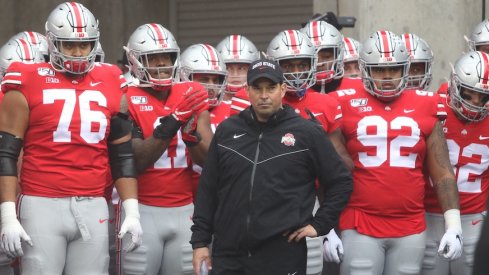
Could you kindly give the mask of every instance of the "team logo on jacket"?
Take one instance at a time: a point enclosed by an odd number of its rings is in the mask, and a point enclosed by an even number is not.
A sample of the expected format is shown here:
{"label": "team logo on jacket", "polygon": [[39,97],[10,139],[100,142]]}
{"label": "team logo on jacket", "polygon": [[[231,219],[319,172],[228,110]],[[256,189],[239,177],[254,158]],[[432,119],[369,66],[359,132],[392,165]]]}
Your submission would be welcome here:
{"label": "team logo on jacket", "polygon": [[368,99],[366,98],[358,98],[354,99],[352,99],[351,98],[350,103],[352,107],[357,107],[366,106],[368,102]]}
{"label": "team logo on jacket", "polygon": [[148,102],[148,100],[146,96],[131,96],[131,102],[134,104],[147,104]]}
{"label": "team logo on jacket", "polygon": [[287,146],[294,146],[295,144],[295,139],[293,134],[289,133],[286,134],[282,137],[281,142],[282,143]]}

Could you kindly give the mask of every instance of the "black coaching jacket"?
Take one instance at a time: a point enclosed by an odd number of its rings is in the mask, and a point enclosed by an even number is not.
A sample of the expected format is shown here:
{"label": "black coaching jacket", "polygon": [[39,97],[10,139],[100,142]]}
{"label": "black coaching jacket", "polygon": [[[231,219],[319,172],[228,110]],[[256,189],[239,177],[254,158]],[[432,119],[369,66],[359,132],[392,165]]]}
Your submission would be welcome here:
{"label": "black coaching jacket", "polygon": [[[352,190],[352,180],[351,175],[336,152],[324,131],[316,124],[297,115],[293,109],[286,105],[264,124],[256,121],[251,107],[224,121],[219,125],[212,140],[200,180],[194,209],[191,244],[194,248],[206,246],[213,241],[213,256],[228,256],[239,255],[251,252],[266,240],[309,224],[315,228],[319,235],[325,235],[337,224],[339,215],[346,205]],[[326,186],[324,203],[313,218],[312,213],[315,201],[315,183],[316,177],[321,184]]]}

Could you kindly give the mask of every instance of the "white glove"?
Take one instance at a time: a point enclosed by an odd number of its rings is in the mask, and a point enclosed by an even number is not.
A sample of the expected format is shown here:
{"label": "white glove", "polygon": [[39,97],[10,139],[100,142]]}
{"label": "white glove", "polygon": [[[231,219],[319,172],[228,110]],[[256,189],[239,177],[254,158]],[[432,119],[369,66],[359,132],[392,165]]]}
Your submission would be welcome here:
{"label": "white glove", "polygon": [[459,258],[462,254],[463,248],[462,235],[460,231],[448,228],[446,231],[441,240],[440,245],[438,249],[438,254],[446,259],[451,261]]}
{"label": "white glove", "polygon": [[6,253],[8,257],[13,258],[20,256],[23,256],[23,251],[21,245],[21,241],[26,241],[29,245],[33,246],[31,239],[27,234],[18,220],[16,214],[15,206],[15,202],[4,202],[0,204],[1,218],[1,234],[0,232],[1,239],[0,246],[2,250]]}
{"label": "white glove", "polygon": [[125,252],[130,252],[134,250],[140,246],[142,242],[142,228],[140,222],[140,217],[138,207],[138,199],[125,199],[122,203],[125,213],[125,218],[121,226],[120,231],[118,235],[119,239],[122,239],[126,233],[131,234],[131,243],[122,249]]}
{"label": "white glove", "polygon": [[339,264],[342,260],[344,251],[343,247],[342,242],[335,232],[335,230],[331,229],[329,233],[325,236],[325,239],[323,243],[323,256],[326,262],[334,262]]}

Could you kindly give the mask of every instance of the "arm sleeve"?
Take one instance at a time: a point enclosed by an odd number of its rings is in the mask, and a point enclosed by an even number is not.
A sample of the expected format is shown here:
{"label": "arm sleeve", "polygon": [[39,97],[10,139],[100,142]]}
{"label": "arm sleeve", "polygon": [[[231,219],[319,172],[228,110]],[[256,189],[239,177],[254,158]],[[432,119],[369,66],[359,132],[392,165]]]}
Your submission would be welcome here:
{"label": "arm sleeve", "polygon": [[332,144],[327,136],[324,132],[314,128],[311,132],[313,146],[312,150],[315,168],[319,182],[324,188],[324,200],[315,215],[311,224],[316,230],[319,236],[327,234],[332,228],[338,224],[339,216],[346,205],[351,194],[353,186],[351,173],[346,167],[340,157],[336,152]]}
{"label": "arm sleeve", "polygon": [[[218,161],[218,154],[217,141],[216,136],[212,140],[209,149],[207,158],[199,181],[196,198],[194,202],[195,206],[194,208],[193,223],[194,223],[191,228],[192,234],[190,242],[193,248],[196,248],[206,246],[211,243],[212,239],[214,214],[217,206],[217,185],[219,180]],[[219,133],[217,130],[216,135]]]}

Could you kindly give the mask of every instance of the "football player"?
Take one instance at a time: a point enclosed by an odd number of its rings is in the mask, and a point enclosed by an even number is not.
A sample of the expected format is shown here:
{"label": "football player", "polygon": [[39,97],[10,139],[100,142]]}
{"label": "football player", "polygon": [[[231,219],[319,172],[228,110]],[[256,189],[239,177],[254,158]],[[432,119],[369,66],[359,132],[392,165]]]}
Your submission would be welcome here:
{"label": "football player", "polygon": [[475,247],[483,224],[483,219],[486,213],[486,204],[489,193],[489,122],[487,118],[489,103],[489,55],[483,52],[472,51],[461,56],[454,65],[454,69],[451,75],[448,96],[446,103],[448,115],[443,127],[450,155],[450,161],[456,176],[458,187],[463,235],[463,250],[462,257],[454,261],[446,261],[437,256],[436,250],[445,229],[445,223],[443,217],[443,211],[439,204],[435,191],[430,184],[426,185],[425,203],[427,228],[427,242],[421,275],[453,275],[472,274]]}
{"label": "football player", "polygon": [[446,117],[444,106],[437,95],[426,91],[405,90],[409,69],[409,55],[400,37],[390,31],[376,31],[363,43],[359,61],[364,88],[334,92],[343,110],[342,130],[347,146],[355,165],[353,170],[354,190],[347,206],[340,217],[341,242],[333,230],[327,235],[324,245],[325,258],[340,262],[344,251],[344,257],[341,263],[341,274],[365,273],[370,274],[405,274],[406,269],[415,274],[420,273],[425,246],[425,225],[423,200],[425,183],[424,168],[428,171],[433,181],[445,219],[446,231],[437,250],[441,256],[451,260],[458,258],[461,253],[461,234],[460,215],[456,182],[450,165],[446,143],[440,121]]}
{"label": "football player", "polygon": [[432,65],[434,60],[434,56],[432,51],[430,47],[427,42],[415,34],[406,33],[401,35],[402,41],[403,41],[410,56],[410,64],[408,80],[406,87],[406,89],[428,90],[432,79]]}
{"label": "football player", "polygon": [[255,45],[248,39],[242,35],[233,34],[226,37],[216,46],[216,49],[226,65],[226,69],[228,73],[227,85],[224,91],[223,102],[230,102],[232,97],[239,89],[244,89],[246,82],[247,71],[250,64],[254,61],[259,59],[260,55]]}
{"label": "football player", "polygon": [[[228,76],[228,72],[223,58],[214,47],[208,44],[195,44],[188,47],[181,55],[180,74],[181,81],[193,81],[201,84],[208,93],[208,100],[210,116],[210,121],[213,132],[221,121],[229,117],[230,111],[230,100],[224,100],[229,93],[229,89]],[[240,63],[236,68],[242,67]],[[247,72],[247,66],[244,64],[246,68],[245,73]],[[246,73],[244,80],[246,82]]]}
{"label": "football player", "polygon": [[348,37],[343,37],[344,47],[344,53],[343,57],[344,71],[344,78],[360,78],[360,71],[358,62],[360,49],[361,49],[361,43],[356,40],[352,38]]}
{"label": "football player", "polygon": [[[18,62],[11,64],[2,82],[2,90],[5,94],[0,111],[0,157],[2,163],[0,173],[1,247],[11,257],[22,256],[21,266],[22,274],[106,274],[109,259],[107,230],[108,210],[104,195],[109,164],[126,214],[119,235],[121,239],[127,232],[131,240],[125,250],[129,251],[140,245],[142,232],[139,220],[136,174],[130,142],[130,123],[119,113],[122,109],[124,83],[117,67],[94,62],[97,43],[99,39],[98,22],[90,11],[80,3],[66,2],[57,6],[50,14],[45,25],[49,45],[50,63],[27,64]],[[24,152],[20,177],[21,195],[16,199],[17,170],[16,165],[21,148]]]}
{"label": "football player", "polygon": [[130,71],[138,80],[137,85],[128,87],[127,95],[130,115],[134,123],[132,144],[139,174],[138,178],[139,186],[138,194],[142,228],[145,234],[141,247],[130,253],[123,253],[122,259],[123,274],[192,274],[192,249],[189,243],[191,232],[193,205],[192,183],[193,179],[192,162],[203,164],[212,135],[210,128],[207,98],[207,93],[201,84],[193,82],[185,82],[177,83],[176,78],[177,70],[180,63],[180,49],[172,33],[159,24],[151,23],[138,27],[129,38],[126,48]]}

